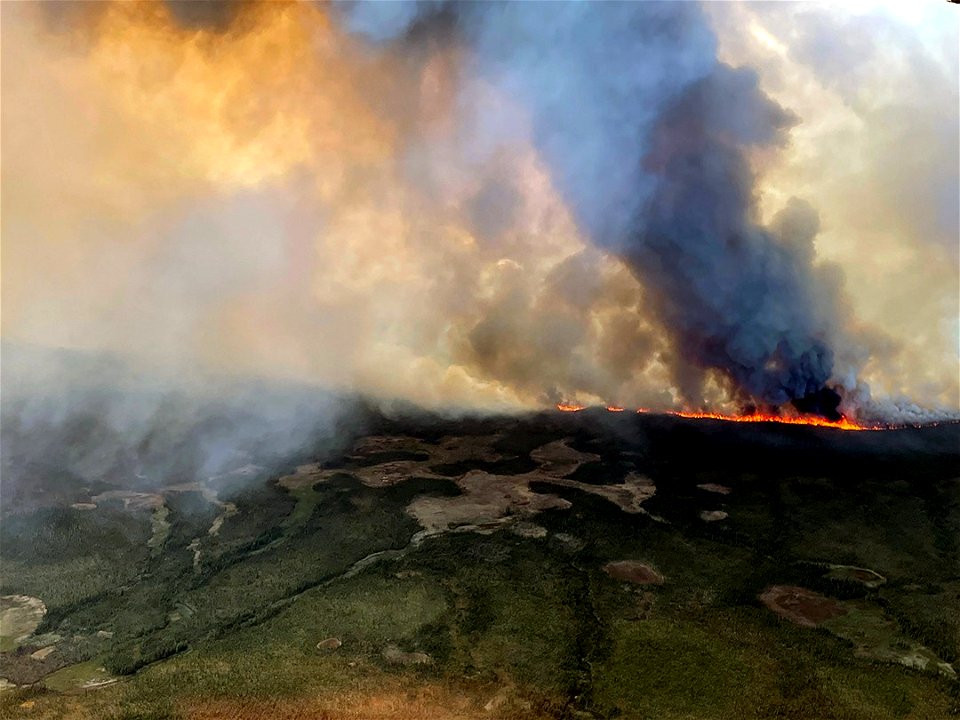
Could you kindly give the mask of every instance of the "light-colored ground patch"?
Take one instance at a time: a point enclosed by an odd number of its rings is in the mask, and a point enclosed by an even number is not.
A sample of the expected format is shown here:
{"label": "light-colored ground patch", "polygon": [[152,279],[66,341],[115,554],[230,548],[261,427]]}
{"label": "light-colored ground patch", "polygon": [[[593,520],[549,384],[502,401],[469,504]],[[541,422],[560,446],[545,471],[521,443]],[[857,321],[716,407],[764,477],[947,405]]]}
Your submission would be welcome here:
{"label": "light-colored ground patch", "polygon": [[125,510],[137,510],[148,509],[153,510],[163,505],[163,499],[161,495],[153,493],[148,493],[123,490],[111,490],[92,497],[92,502],[97,504],[113,500],[118,500],[122,501]]}
{"label": "light-colored ground patch", "polygon": [[713,493],[725,495],[729,494],[733,491],[729,487],[715,483],[703,483],[696,486],[696,487],[702,490]]}
{"label": "light-colored ground patch", "polygon": [[454,497],[432,497],[426,496],[415,499],[408,507],[408,511],[425,529],[435,531],[466,525],[480,525],[498,521],[510,512],[511,516],[528,517],[544,510],[555,508],[564,509],[571,507],[571,503],[554,495],[534,493],[525,481],[517,481],[517,476],[498,476],[475,470],[469,472],[456,482],[464,494]]}
{"label": "light-colored ground patch", "polygon": [[151,536],[148,541],[148,545],[153,555],[159,554],[170,532],[170,525],[168,518],[170,511],[166,505],[162,503],[154,509],[151,518]]}
{"label": "light-colored ground patch", "polygon": [[55,647],[51,645],[40,649],[30,654],[31,659],[39,661],[43,660],[55,651]]}
{"label": "light-colored ground patch", "polygon": [[843,615],[823,622],[823,626],[838,636],[855,644],[857,655],[883,661],[899,663],[909,667],[937,672],[952,677],[957,675],[952,665],[943,661],[928,648],[910,639],[901,633],[897,622],[884,614],[882,610],[864,601],[844,601],[843,606],[847,612]]}
{"label": "light-colored ground patch", "polygon": [[570,447],[566,438],[542,445],[530,452],[530,457],[539,464],[539,472],[558,478],[572,473],[584,463],[598,461],[601,457],[595,454],[582,452]]}
{"label": "light-colored ground patch", "polygon": [[325,471],[320,463],[309,463],[297,467],[293,473],[279,478],[278,483],[279,485],[292,493],[299,490],[311,488],[314,484],[328,478]]}
{"label": "light-colored ground patch", "polygon": [[169,622],[177,622],[187,618],[193,617],[196,613],[196,609],[191,605],[185,602],[177,601],[175,605],[175,609],[168,614]]}
{"label": "light-colored ground patch", "polygon": [[709,511],[700,511],[699,517],[706,522],[714,522],[726,519],[728,516],[727,512],[720,510],[711,510]]}
{"label": "light-colored ground patch", "polygon": [[200,569],[201,556],[202,558],[201,542],[200,538],[194,538],[188,546],[187,544],[187,549],[193,551],[193,568],[195,573],[199,573],[201,568]]}
{"label": "light-colored ground patch", "polygon": [[825,567],[829,568],[826,576],[834,579],[847,580],[852,580],[872,589],[876,588],[885,583],[887,579],[871,569],[847,565],[829,564]]}
{"label": "light-colored ground patch", "polygon": [[539,473],[535,472],[523,477],[535,476],[529,480],[541,480],[549,482],[555,485],[572,488],[601,497],[613,503],[625,512],[634,514],[647,512],[641,507],[642,503],[655,495],[656,489],[651,479],[637,473],[629,473],[622,484],[600,485],[589,484],[563,478],[537,477]]}
{"label": "light-colored ground patch", "polygon": [[[407,509],[427,530],[436,531],[470,525],[487,526],[493,523],[511,522],[517,519],[524,523],[532,516],[547,509],[566,509],[572,505],[569,501],[552,494],[534,492],[529,488],[532,482],[548,482],[558,486],[571,488],[602,497],[629,513],[643,513],[642,503],[654,495],[657,490],[650,479],[637,473],[630,473],[621,484],[597,485],[568,479],[563,477],[573,472],[584,462],[599,460],[599,456],[570,448],[566,439],[545,444],[533,450],[529,455],[540,466],[531,472],[512,475],[496,475],[473,469],[455,480],[463,494],[455,497],[422,497],[413,501]],[[434,457],[433,462],[455,463],[453,457]],[[418,476],[433,476],[424,467]],[[475,458],[479,453],[474,448],[469,455]]]}
{"label": "light-colored ground patch", "polygon": [[46,613],[46,606],[39,598],[21,595],[0,596],[0,648],[5,651],[13,650],[29,637],[39,625]]}
{"label": "light-colored ground patch", "polygon": [[0,677],[0,693],[16,689],[17,685],[9,681],[8,679]]}
{"label": "light-colored ground patch", "polygon": [[71,508],[78,510],[85,511],[93,510],[98,507],[95,503],[81,502],[71,503]]}
{"label": "light-colored ground patch", "polygon": [[635,560],[623,560],[606,563],[602,568],[605,573],[614,579],[641,585],[661,585],[664,581],[663,576],[649,565]]}
{"label": "light-colored ground patch", "polygon": [[60,692],[94,689],[118,682],[118,678],[114,677],[95,661],[89,661],[68,666],[49,675],[42,680],[43,685],[52,690]]}
{"label": "light-colored ground patch", "polygon": [[839,601],[804,588],[793,586],[770,586],[760,597],[763,604],[782,617],[804,627],[823,627],[835,635],[854,644],[858,656],[889,662],[899,663],[914,668],[936,672],[952,677],[956,676],[955,669],[935,655],[931,650],[902,634],[896,621],[888,616],[879,608],[861,600]]}
{"label": "light-colored ground patch", "polygon": [[[531,517],[544,510],[570,508],[571,502],[552,494],[532,491],[529,484],[540,481],[575,489],[604,498],[629,513],[644,513],[642,503],[654,495],[657,490],[650,479],[632,472],[621,483],[602,485],[585,483],[564,478],[585,463],[600,460],[598,455],[579,451],[569,446],[570,438],[547,443],[531,451],[530,456],[539,466],[532,472],[500,476],[474,468],[457,477],[436,474],[429,468],[441,465],[449,466],[471,461],[494,462],[506,458],[492,448],[501,435],[448,437],[436,445],[406,436],[373,436],[360,439],[346,457],[356,460],[391,452],[421,453],[426,459],[394,460],[349,469],[323,468],[319,463],[299,466],[294,473],[279,479],[278,483],[296,497],[298,502],[286,523],[289,530],[302,524],[310,515],[316,502],[313,486],[347,472],[369,487],[390,486],[414,477],[445,480],[456,483],[462,494],[454,497],[421,496],[413,500],[406,510],[425,528],[425,537],[451,530],[486,533],[518,523],[527,523]],[[541,531],[520,527],[519,534],[527,532],[533,537],[542,537]]]}
{"label": "light-colored ground patch", "polygon": [[641,504],[655,495],[656,489],[652,481],[647,477],[635,472],[629,473],[622,483],[615,483],[603,485],[586,483],[569,479],[564,477],[574,472],[584,463],[599,460],[599,456],[591,453],[583,453],[568,446],[570,438],[546,444],[533,450],[530,455],[540,466],[537,470],[518,476],[513,476],[526,482],[541,481],[575,489],[599,496],[619,506],[626,513],[645,513]]}
{"label": "light-colored ground patch", "polygon": [[235,504],[231,502],[218,503],[218,505],[223,508],[223,512],[216,516],[208,529],[208,535],[215,538],[219,533],[224,521],[231,516],[238,514],[239,510]]}

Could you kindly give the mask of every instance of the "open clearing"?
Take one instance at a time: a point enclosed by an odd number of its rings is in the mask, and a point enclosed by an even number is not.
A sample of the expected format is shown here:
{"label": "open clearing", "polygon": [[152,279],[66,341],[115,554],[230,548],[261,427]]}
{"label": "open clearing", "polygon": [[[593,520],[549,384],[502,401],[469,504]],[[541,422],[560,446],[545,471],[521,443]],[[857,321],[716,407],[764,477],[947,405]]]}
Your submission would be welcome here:
{"label": "open clearing", "polygon": [[46,606],[39,598],[22,595],[6,595],[0,597],[0,645],[3,651],[10,651],[16,648],[33,633],[40,624],[46,612]]}
{"label": "open clearing", "polygon": [[43,681],[44,686],[52,690],[63,692],[67,692],[96,689],[110,685],[119,680],[113,676],[96,661],[88,661],[65,667],[47,676]]}

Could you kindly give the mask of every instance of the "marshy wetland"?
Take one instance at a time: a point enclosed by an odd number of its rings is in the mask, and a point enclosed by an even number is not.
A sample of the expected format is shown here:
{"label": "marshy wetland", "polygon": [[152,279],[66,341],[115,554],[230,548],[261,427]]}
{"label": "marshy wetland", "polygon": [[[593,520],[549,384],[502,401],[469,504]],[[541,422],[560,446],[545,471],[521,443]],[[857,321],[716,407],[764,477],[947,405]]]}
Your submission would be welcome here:
{"label": "marshy wetland", "polygon": [[755,427],[666,417],[588,412],[454,421],[428,417],[374,418],[341,449],[277,464],[251,462],[216,478],[175,478],[154,488],[87,487],[63,477],[49,504],[4,497],[0,709],[5,717],[42,718],[719,718],[945,718],[960,713],[960,493],[960,425],[857,434],[810,427]]}

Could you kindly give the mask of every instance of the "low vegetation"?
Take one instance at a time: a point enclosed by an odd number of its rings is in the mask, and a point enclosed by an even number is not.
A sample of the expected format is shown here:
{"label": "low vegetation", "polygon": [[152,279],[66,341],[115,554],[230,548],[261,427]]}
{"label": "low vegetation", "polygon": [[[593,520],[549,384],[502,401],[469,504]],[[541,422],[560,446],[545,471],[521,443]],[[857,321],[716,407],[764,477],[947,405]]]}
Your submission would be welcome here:
{"label": "low vegetation", "polygon": [[[415,449],[377,450],[332,461],[323,481],[286,489],[271,476],[221,489],[215,500],[201,491],[163,491],[169,529],[159,552],[152,553],[150,510],[43,508],[3,518],[3,593],[41,597],[49,612],[21,647],[2,653],[21,664],[35,651],[53,645],[49,675],[0,694],[3,716],[178,720],[214,718],[645,718],[672,719],[820,718],[858,720],[960,717],[960,683],[936,664],[956,663],[960,652],[960,558],[954,537],[960,504],[955,451],[913,440],[910,452],[849,442],[831,431],[792,427],[756,434],[675,420],[621,418],[609,425],[568,418],[503,426],[492,420],[461,424],[384,421],[377,431],[421,438]],[[473,469],[516,479],[536,468],[530,452],[566,436],[571,448],[597,457],[570,470],[583,485],[532,481],[531,490],[566,500],[534,515],[509,502],[496,522],[426,535],[406,508],[419,497],[461,495],[457,477]],[[798,587],[837,611],[805,628],[767,608],[760,598],[770,587]],[[631,471],[650,478],[657,491],[631,514],[590,489],[621,484]],[[381,463],[416,462],[427,474],[380,486],[360,481]],[[445,460],[438,444],[457,436],[490,438],[483,458]],[[708,524],[699,515],[705,510],[724,510],[728,517]],[[912,653],[928,660],[909,668],[901,658]]]}

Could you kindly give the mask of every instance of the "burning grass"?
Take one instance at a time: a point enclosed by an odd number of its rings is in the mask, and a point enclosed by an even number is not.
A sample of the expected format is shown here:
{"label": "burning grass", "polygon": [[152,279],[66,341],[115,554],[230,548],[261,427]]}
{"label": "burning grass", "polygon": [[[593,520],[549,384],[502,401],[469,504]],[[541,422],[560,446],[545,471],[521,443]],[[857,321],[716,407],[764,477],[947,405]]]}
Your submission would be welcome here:
{"label": "burning grass", "polygon": [[677,417],[688,418],[717,420],[729,422],[752,423],[777,423],[795,425],[803,425],[830,428],[851,431],[882,430],[887,428],[877,425],[862,425],[843,417],[835,421],[812,415],[799,415],[795,416],[758,413],[753,413],[741,415],[734,415],[706,412],[675,411],[666,413]]}
{"label": "burning grass", "polygon": [[[690,419],[704,419],[743,423],[773,423],[822,427],[850,431],[862,431],[891,429],[885,425],[860,423],[842,416],[837,420],[831,420],[820,416],[804,414],[797,415],[754,412],[739,415],[700,411],[664,411],[660,414]],[[556,404],[556,409],[561,412],[577,412],[589,409],[585,405],[569,402]],[[624,412],[625,408],[617,405],[607,405],[604,410],[614,413]],[[635,411],[641,414],[658,414],[646,408],[641,408]]]}

